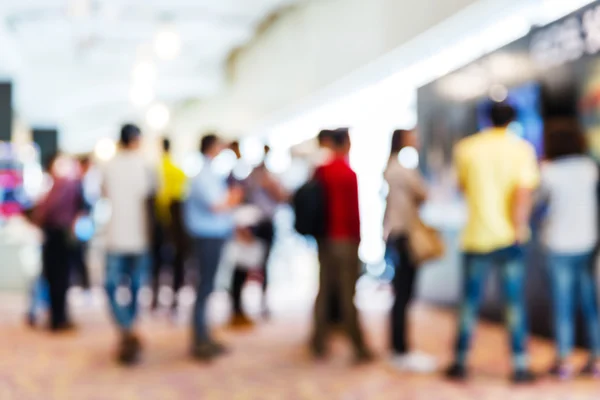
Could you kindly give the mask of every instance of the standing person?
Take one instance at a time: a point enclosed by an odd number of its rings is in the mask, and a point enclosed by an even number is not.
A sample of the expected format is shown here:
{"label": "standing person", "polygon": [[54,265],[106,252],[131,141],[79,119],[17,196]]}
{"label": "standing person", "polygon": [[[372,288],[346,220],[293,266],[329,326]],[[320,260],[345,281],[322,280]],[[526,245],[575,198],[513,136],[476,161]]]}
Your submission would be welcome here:
{"label": "standing person", "polygon": [[[268,318],[269,312],[267,298],[267,294],[269,279],[268,262],[272,250],[275,234],[274,217],[279,205],[289,200],[289,196],[281,184],[267,168],[265,161],[263,162],[254,169],[246,180],[244,187],[246,191],[246,197],[249,203],[253,205],[260,211],[261,215],[260,221],[253,228],[254,235],[263,242],[265,246],[264,258],[261,263],[261,269],[263,273],[263,315]],[[269,146],[264,146],[264,154],[265,160],[270,151]]]}
{"label": "standing person", "polygon": [[592,254],[598,238],[596,222],[598,211],[596,192],[598,181],[598,167],[586,154],[585,138],[577,126],[567,126],[548,130],[545,139],[545,155],[548,162],[542,166],[542,193],[548,197],[549,205],[544,235],[544,242],[549,251],[548,263],[553,297],[557,359],[550,373],[566,379],[572,375],[573,369],[569,359],[572,353],[574,344],[574,315],[578,296],[586,327],[589,347],[591,351],[589,361],[580,373],[587,375],[600,375],[600,323],[598,315],[595,270],[595,260]]}
{"label": "standing person", "polygon": [[[149,220],[151,201],[155,184],[155,178],[147,166],[139,150],[141,143],[141,131],[136,125],[127,124],[121,129],[119,150],[113,159],[106,164],[103,173],[103,191],[111,206],[111,214],[106,237],[106,289],[112,314],[120,332],[120,343],[118,351],[118,361],[127,365],[137,362],[141,351],[141,343],[138,336],[134,331],[134,325],[138,311],[138,292],[145,282],[148,271],[149,233]],[[129,293],[125,300],[118,298],[118,291],[125,282]]]}
{"label": "standing person", "polygon": [[70,240],[72,236],[73,226],[83,205],[79,182],[69,177],[66,164],[69,161],[54,157],[49,162],[48,170],[53,182],[51,188],[34,213],[34,220],[42,230],[44,235],[44,240],[42,248],[42,259],[43,277],[47,283],[51,310],[50,327],[51,331],[62,331],[71,329],[72,325],[68,317],[66,296],[69,283],[70,267],[69,269]]}
{"label": "standing person", "polygon": [[324,165],[318,168],[315,175],[322,185],[326,196],[327,222],[327,233],[319,248],[320,267],[320,286],[315,306],[315,322],[312,349],[316,357],[323,357],[326,353],[326,342],[330,325],[329,305],[332,291],[337,294],[341,307],[344,330],[352,341],[357,362],[365,362],[372,359],[372,355],[365,345],[354,301],[355,289],[360,270],[360,262],[358,256],[358,248],[361,239],[357,176],[350,167],[347,159],[350,148],[350,139],[347,129],[340,129],[332,133],[332,143],[333,157]]}
{"label": "standing person", "polygon": [[210,295],[214,289],[216,272],[221,259],[221,254],[225,243],[232,234],[234,226],[232,213],[234,208],[242,202],[243,192],[237,187],[228,188],[226,178],[214,170],[212,163],[225,147],[220,139],[215,134],[208,134],[201,139],[200,151],[205,158],[205,163],[200,173],[192,179],[188,196],[185,206],[185,222],[191,237],[199,266],[199,276],[193,320],[193,341],[192,356],[202,361],[208,361],[224,352],[225,348],[211,337],[207,320],[207,303]]}
{"label": "standing person", "polygon": [[[90,283],[89,272],[86,261],[87,243],[79,238],[75,238],[75,241],[71,248],[70,257],[74,272],[84,290],[89,291],[90,289]],[[91,211],[93,206],[86,195],[85,190],[84,181],[91,168],[91,162],[89,157],[85,156],[78,159],[78,183],[82,198],[83,210],[88,215]]]}
{"label": "standing person", "polygon": [[511,344],[513,360],[513,383],[525,383],[534,380],[527,357],[527,326],[523,291],[525,272],[523,244],[529,240],[529,222],[532,192],[539,184],[539,172],[534,148],[529,144],[509,131],[508,126],[515,118],[516,112],[509,104],[495,102],[490,109],[490,117],[494,127],[459,142],[455,149],[455,161],[459,184],[465,195],[468,208],[468,221],[462,237],[464,285],[463,301],[460,309],[459,330],[456,343],[454,364],[447,370],[447,378],[463,380],[467,377],[467,357],[487,273],[492,266],[499,268],[502,276],[506,307],[507,323],[511,333]]}
{"label": "standing person", "polygon": [[402,370],[425,373],[432,372],[436,367],[435,362],[431,357],[420,353],[411,352],[407,340],[409,334],[408,309],[414,293],[414,287],[420,265],[415,264],[410,252],[408,236],[415,224],[419,219],[419,206],[426,200],[427,188],[418,170],[407,168],[400,163],[398,157],[402,149],[409,146],[415,147],[416,138],[414,131],[400,130],[395,130],[392,136],[390,157],[384,175],[389,188],[387,199],[387,204],[384,216],[384,234],[389,252],[395,268],[393,283],[395,298],[392,309],[390,322],[393,354],[392,364]]}
{"label": "standing person", "polygon": [[178,304],[178,294],[184,282],[184,269],[186,249],[186,236],[183,224],[182,205],[187,179],[185,173],[173,163],[170,153],[171,144],[169,139],[164,138],[162,142],[163,153],[159,171],[159,180],[160,184],[156,199],[156,214],[153,238],[153,308],[157,308],[160,282],[160,274],[164,259],[164,242],[170,243],[173,249],[172,266],[172,278],[173,296],[172,310],[176,312]]}

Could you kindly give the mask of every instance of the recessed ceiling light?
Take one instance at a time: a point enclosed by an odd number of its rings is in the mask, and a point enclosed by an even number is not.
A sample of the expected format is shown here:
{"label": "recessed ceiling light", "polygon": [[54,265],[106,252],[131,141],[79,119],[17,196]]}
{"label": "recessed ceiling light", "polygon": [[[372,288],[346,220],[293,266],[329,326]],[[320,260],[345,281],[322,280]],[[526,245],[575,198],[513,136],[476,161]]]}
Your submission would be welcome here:
{"label": "recessed ceiling light", "polygon": [[146,121],[149,127],[155,130],[159,130],[164,129],[168,125],[170,118],[170,112],[167,106],[161,103],[156,103],[150,107],[146,113]]}
{"label": "recessed ceiling light", "polygon": [[156,80],[158,75],[157,70],[154,64],[148,61],[142,61],[135,65],[133,72],[133,77],[135,85],[146,85],[153,84]]}
{"label": "recessed ceiling light", "polygon": [[164,60],[171,60],[177,57],[181,50],[181,39],[179,34],[172,30],[166,29],[159,32],[158,33],[155,38],[154,45],[155,50],[158,57]]}
{"label": "recessed ceiling light", "polygon": [[154,91],[151,85],[147,84],[135,84],[130,90],[130,100],[132,104],[136,107],[144,107],[149,105],[153,101],[155,96]]}
{"label": "recessed ceiling light", "polygon": [[97,143],[95,149],[95,155],[99,161],[107,161],[111,159],[115,155],[116,151],[116,144],[112,139],[108,138],[101,138]]}

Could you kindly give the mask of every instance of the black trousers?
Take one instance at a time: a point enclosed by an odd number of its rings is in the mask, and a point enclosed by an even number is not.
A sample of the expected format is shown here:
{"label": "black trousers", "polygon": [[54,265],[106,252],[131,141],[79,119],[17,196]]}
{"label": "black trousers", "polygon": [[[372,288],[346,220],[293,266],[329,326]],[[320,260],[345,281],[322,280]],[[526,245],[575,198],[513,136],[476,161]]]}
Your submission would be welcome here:
{"label": "black trousers", "polygon": [[244,314],[243,310],[242,299],[242,290],[248,276],[248,271],[237,266],[236,267],[233,274],[232,280],[231,291],[233,310],[234,314],[239,315]]}
{"label": "black trousers", "polygon": [[86,290],[90,290],[90,280],[85,255],[86,257],[87,245],[88,244],[79,242],[70,247],[70,251],[69,251],[72,270],[73,281],[80,283],[82,288]]}
{"label": "black trousers", "polygon": [[275,234],[274,225],[273,221],[270,219],[266,219],[262,221],[255,227],[252,230],[255,236],[259,239],[263,241],[266,247],[265,256],[262,264],[263,278],[263,293],[267,290],[269,281],[268,264],[274,241]]}
{"label": "black trousers", "polygon": [[400,354],[405,354],[409,352],[409,349],[407,337],[409,333],[408,314],[408,309],[414,294],[414,285],[418,270],[417,266],[412,262],[407,237],[402,236],[391,240],[391,244],[396,251],[395,264],[395,275],[393,281],[393,285],[395,293],[395,298],[391,313],[391,335],[392,347],[395,353]]}
{"label": "black trousers", "polygon": [[[184,229],[182,213],[182,206],[181,202],[173,202],[170,206],[170,211],[171,223],[167,226],[156,221],[154,225],[152,247],[152,254],[153,266],[152,270],[153,308],[158,307],[158,295],[162,270],[164,265],[170,263],[172,267],[172,286],[175,296],[173,304],[173,308],[177,308],[177,294],[184,284],[185,278],[185,261],[188,251],[189,245],[189,241]],[[170,245],[172,249],[172,258],[165,257],[165,246]]]}
{"label": "black trousers", "polygon": [[68,322],[66,306],[66,296],[69,285],[69,234],[67,230],[58,228],[47,227],[43,229],[45,238],[42,248],[42,254],[43,274],[48,284],[50,303],[50,329],[55,330],[63,328]]}
{"label": "black trousers", "polygon": [[[338,325],[343,322],[342,309],[340,302],[340,297],[334,286],[329,292],[327,304],[327,319],[328,323],[334,325]],[[318,243],[319,259],[321,260],[322,258],[320,253],[324,248],[323,240],[319,240]]]}

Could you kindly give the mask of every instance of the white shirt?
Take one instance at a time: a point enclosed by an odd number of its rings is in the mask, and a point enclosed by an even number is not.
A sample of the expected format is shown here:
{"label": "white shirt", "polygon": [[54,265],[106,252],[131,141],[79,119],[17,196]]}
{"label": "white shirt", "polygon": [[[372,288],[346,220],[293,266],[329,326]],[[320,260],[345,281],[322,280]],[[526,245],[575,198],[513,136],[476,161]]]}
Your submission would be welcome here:
{"label": "white shirt", "polygon": [[238,267],[248,271],[260,269],[264,260],[266,253],[265,245],[259,239],[249,243],[236,240],[229,241],[224,250],[224,256],[226,264],[231,267]]}
{"label": "white shirt", "polygon": [[592,160],[584,156],[574,156],[560,159],[543,165],[542,170],[542,189],[544,194],[548,196],[549,202],[548,214],[544,231],[544,242],[550,251],[559,253],[574,254],[591,251],[597,243],[597,199],[596,190],[598,179],[598,168]]}
{"label": "white shirt", "polygon": [[117,154],[105,167],[103,173],[103,190],[105,197],[109,200],[111,208],[111,215],[107,231],[107,251],[116,253],[139,254],[146,252],[149,247],[149,227],[147,201],[155,186],[156,181],[141,155],[131,152],[124,151]]}

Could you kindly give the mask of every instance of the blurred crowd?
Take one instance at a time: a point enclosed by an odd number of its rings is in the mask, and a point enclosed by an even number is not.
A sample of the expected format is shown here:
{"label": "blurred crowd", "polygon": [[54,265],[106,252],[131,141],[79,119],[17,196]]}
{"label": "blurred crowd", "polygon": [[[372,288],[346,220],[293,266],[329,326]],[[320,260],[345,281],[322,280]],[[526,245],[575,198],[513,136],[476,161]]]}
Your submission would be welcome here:
{"label": "blurred crowd", "polygon": [[[147,284],[153,289],[152,308],[161,308],[160,289],[166,277],[170,278],[174,295],[170,307],[176,311],[188,261],[197,275],[190,347],[191,357],[206,362],[226,353],[229,349],[212,335],[207,319],[207,303],[222,265],[232,266],[225,274],[230,283],[233,328],[249,328],[255,323],[245,311],[241,293],[248,279],[261,279],[263,292],[262,315],[268,319],[269,259],[277,234],[274,219],[277,208],[288,203],[295,211],[297,233],[316,239],[320,267],[318,296],[315,300],[313,334],[308,345],[317,359],[327,355],[329,334],[336,329],[346,334],[352,343],[356,362],[368,362],[374,358],[364,337],[354,300],[361,264],[358,255],[361,233],[357,176],[348,159],[351,143],[349,129],[324,130],[318,134],[319,156],[309,181],[292,194],[262,162],[245,179],[220,174],[211,164],[227,147],[240,158],[239,143],[228,144],[215,134],[202,136],[199,150],[205,162],[199,173],[189,179],[172,159],[170,140],[163,139],[160,163],[150,168],[139,150],[143,132],[135,125],[124,125],[120,133],[119,148],[115,156],[99,168],[92,168],[88,158],[79,159],[74,174],[65,174],[58,157],[47,163],[53,184],[31,213],[31,220],[44,231],[42,273],[33,286],[28,320],[33,326],[41,308],[49,308],[49,327],[53,332],[74,329],[65,298],[74,276],[86,290],[90,285],[85,259],[86,244],[95,233],[90,211],[99,198],[108,201],[111,210],[105,233],[105,287],[111,315],[120,334],[115,359],[128,366],[138,362],[143,348],[137,325],[138,293]],[[469,211],[462,238],[463,298],[459,311],[454,362],[446,369],[447,378],[461,380],[468,376],[468,354],[488,271],[494,268],[500,270],[513,360],[512,380],[517,383],[533,382],[527,350],[528,331],[523,292],[526,265],[522,251],[530,236],[529,222],[533,206],[543,208],[546,222],[544,240],[550,254],[548,261],[555,321],[556,361],[548,372],[564,379],[577,373],[600,376],[600,323],[598,319],[595,273],[595,258],[598,241],[598,165],[588,157],[584,137],[574,121],[546,129],[545,160],[539,164],[532,146],[509,131],[516,111],[506,103],[493,103],[488,112],[494,127],[461,140],[455,147],[454,162],[458,188],[463,194]],[[422,266],[442,256],[445,248],[440,234],[421,220],[420,209],[429,196],[427,182],[414,166],[403,165],[398,156],[406,147],[417,147],[416,131],[398,130],[392,134],[389,159],[384,175],[387,186],[387,205],[383,222],[387,250],[386,259],[396,270],[391,284],[396,295],[390,314],[390,363],[400,370],[430,374],[438,368],[434,357],[416,351],[408,341],[409,309]],[[577,371],[571,361],[574,339],[576,304],[585,316],[590,352],[589,362]],[[100,183],[96,191],[85,179],[93,172]]]}

